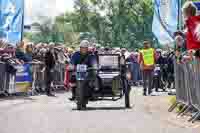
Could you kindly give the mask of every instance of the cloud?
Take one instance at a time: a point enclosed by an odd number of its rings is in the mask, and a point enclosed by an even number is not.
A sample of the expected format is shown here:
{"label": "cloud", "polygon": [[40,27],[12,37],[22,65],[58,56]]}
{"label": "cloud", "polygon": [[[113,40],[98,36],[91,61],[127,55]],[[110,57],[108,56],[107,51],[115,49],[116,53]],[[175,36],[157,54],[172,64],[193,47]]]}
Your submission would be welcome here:
{"label": "cloud", "polygon": [[25,0],[25,23],[28,24],[29,24],[35,21],[39,21],[38,18],[40,16],[45,16],[53,18],[55,16],[68,10],[68,11],[72,11],[73,9],[74,0]]}
{"label": "cloud", "polygon": [[63,12],[67,10],[68,11],[73,11],[74,1],[75,0],[57,0],[56,3],[57,8],[58,12]]}

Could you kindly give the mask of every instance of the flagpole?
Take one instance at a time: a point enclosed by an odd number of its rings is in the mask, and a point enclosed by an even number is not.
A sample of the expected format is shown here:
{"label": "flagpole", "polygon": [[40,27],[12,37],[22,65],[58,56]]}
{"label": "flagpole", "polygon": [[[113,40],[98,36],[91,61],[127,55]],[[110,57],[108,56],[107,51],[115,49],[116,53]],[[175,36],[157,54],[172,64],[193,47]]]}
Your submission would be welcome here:
{"label": "flagpole", "polygon": [[9,35],[8,37],[9,33],[8,35],[9,31],[7,31],[6,34],[6,41],[9,41]]}
{"label": "flagpole", "polygon": [[180,6],[179,5],[180,9],[179,13],[180,11],[179,16],[180,14],[179,19],[179,30],[182,30],[182,21],[183,23],[182,14],[182,0],[179,0],[179,4]]}
{"label": "flagpole", "polygon": [[181,30],[181,7],[180,9],[181,5],[181,0],[178,0],[178,20],[177,29],[180,30]]}
{"label": "flagpole", "polygon": [[23,9],[22,19],[21,32],[21,43],[23,41],[24,29],[24,20],[25,6],[25,2],[26,1],[22,0],[22,11]]}

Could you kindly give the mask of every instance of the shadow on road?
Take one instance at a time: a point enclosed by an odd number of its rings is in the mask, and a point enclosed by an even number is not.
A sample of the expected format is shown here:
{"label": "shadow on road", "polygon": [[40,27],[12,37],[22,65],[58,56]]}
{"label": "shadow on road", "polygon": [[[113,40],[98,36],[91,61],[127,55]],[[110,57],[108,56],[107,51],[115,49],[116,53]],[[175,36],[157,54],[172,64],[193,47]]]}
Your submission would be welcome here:
{"label": "shadow on road", "polygon": [[[104,111],[102,110],[107,111],[111,110],[112,111],[117,110],[115,111],[120,110],[129,110],[127,108],[123,107],[88,107],[84,110],[82,111],[98,111],[96,110]],[[71,110],[76,110],[77,112],[77,109],[73,109]]]}
{"label": "shadow on road", "polygon": [[[39,95],[30,96],[25,94],[26,93],[20,93],[7,96],[2,94],[2,96],[0,93],[0,103],[1,101],[12,100],[26,100],[31,101],[35,101],[37,100],[31,97],[38,96],[46,95],[45,92],[40,92],[42,93],[38,93]],[[53,92],[56,94],[54,95],[59,94],[68,93],[64,90],[58,90]],[[58,97],[56,96],[51,96],[54,97]]]}
{"label": "shadow on road", "polygon": [[36,101],[36,99],[34,99],[28,96],[7,96],[9,97],[5,96],[0,96],[0,103],[2,101],[11,100],[9,101],[16,100],[23,100],[32,101]]}

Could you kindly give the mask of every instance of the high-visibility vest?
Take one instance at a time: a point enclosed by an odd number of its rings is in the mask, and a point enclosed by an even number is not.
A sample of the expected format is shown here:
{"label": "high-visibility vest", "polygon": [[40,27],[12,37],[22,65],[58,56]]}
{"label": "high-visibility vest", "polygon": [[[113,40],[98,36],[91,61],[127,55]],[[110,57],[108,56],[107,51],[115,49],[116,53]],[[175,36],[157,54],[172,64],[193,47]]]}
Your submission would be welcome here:
{"label": "high-visibility vest", "polygon": [[140,51],[142,54],[143,59],[144,63],[144,65],[145,65],[149,66],[154,65],[155,62],[154,57],[154,49],[152,48],[148,48],[150,49],[143,49]]}

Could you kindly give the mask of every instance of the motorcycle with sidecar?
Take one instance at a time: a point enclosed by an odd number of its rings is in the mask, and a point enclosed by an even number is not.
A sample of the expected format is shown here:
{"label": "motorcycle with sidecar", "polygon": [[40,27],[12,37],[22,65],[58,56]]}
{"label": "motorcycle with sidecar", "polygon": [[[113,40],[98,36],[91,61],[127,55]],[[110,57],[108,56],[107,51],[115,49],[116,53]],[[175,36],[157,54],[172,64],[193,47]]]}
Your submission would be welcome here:
{"label": "motorcycle with sidecar", "polygon": [[76,83],[75,87],[76,91],[75,90],[77,109],[80,110],[84,110],[89,101],[109,100],[116,101],[123,98],[124,95],[125,99],[125,108],[130,108],[130,94],[131,88],[130,79],[131,81],[130,63],[129,63],[124,60],[126,59],[121,56],[117,54],[101,54],[97,55],[97,63],[92,67],[90,67],[85,64],[79,64],[75,66],[74,66],[70,68],[75,68],[71,77],[75,78]]}

